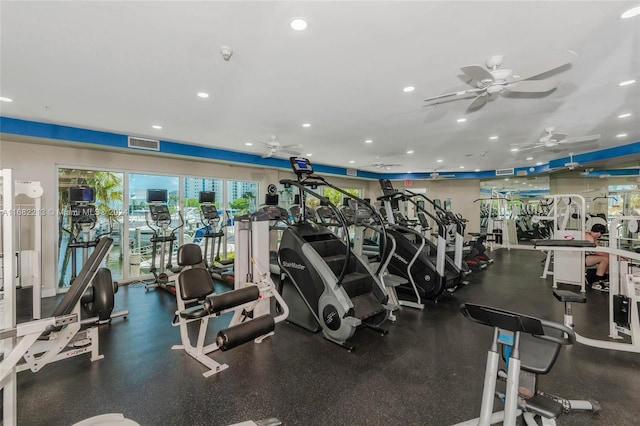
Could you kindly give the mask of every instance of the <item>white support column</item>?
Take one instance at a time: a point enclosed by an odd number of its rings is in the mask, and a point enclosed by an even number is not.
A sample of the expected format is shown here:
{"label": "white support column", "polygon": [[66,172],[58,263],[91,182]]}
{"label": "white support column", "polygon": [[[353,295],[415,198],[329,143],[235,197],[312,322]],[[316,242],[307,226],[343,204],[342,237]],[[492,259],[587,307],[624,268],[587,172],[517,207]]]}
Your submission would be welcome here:
{"label": "white support column", "polygon": [[[2,216],[2,229],[3,277],[2,300],[0,306],[1,319],[0,329],[16,328],[15,298],[16,292],[14,280],[13,216],[14,200],[12,172],[9,168],[0,170],[2,181]],[[10,426],[17,424],[17,380],[15,366],[3,383],[3,425]],[[15,337],[4,339],[1,343],[3,358],[8,357],[15,344]]]}

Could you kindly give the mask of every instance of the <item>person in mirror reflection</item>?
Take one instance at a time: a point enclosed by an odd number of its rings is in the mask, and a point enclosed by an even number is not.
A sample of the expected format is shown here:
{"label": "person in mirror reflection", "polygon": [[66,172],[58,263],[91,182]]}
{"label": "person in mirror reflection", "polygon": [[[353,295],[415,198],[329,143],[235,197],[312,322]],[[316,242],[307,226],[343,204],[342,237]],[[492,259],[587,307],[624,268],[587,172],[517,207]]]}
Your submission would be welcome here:
{"label": "person in mirror reflection", "polygon": [[[601,284],[606,281],[608,275],[609,265],[609,256],[607,253],[599,251],[595,251],[586,254],[585,261],[587,267],[592,266],[596,266],[595,274],[589,280],[589,284],[593,286],[596,283]],[[585,239],[594,243],[599,247],[599,240],[603,234],[607,233],[607,229],[605,225],[598,223],[592,226],[591,230],[585,233]]]}

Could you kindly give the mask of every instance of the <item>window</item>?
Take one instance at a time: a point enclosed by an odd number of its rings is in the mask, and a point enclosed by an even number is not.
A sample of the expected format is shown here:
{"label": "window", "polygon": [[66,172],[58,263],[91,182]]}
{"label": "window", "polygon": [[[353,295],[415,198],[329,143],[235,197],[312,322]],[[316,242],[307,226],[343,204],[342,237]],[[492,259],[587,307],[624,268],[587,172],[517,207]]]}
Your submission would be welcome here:
{"label": "window", "polygon": [[[123,206],[123,189],[124,173],[119,172],[64,168],[59,168],[58,173],[58,194],[60,221],[60,227],[58,237],[58,265],[57,269],[58,287],[63,288],[69,287],[74,267],[72,263],[73,253],[75,249],[75,269],[77,274],[82,267],[83,251],[89,252],[91,248],[78,247],[73,249],[68,247],[71,241],[91,241],[102,235],[108,235],[114,239],[114,244],[108,256],[106,265],[111,271],[113,279],[121,279],[123,275],[123,253],[121,245],[124,221]],[[72,221],[69,194],[69,188],[80,186],[93,188],[95,199],[94,203],[96,212],[95,223],[85,223],[85,225]]]}
{"label": "window", "polygon": [[[178,264],[169,257],[174,255],[179,245],[179,239],[174,242],[172,248],[168,242],[165,249],[169,252],[164,259],[160,259],[160,252],[159,247],[154,258],[153,253],[153,246],[150,241],[155,231],[160,235],[164,234],[178,233],[183,223],[182,212],[178,212],[179,188],[179,178],[174,176],[149,175],[131,173],[129,177],[128,212],[129,252],[129,277],[135,277],[149,274],[152,265],[159,267],[160,262],[169,263],[173,265]],[[172,220],[164,229],[157,224],[152,222],[148,214],[147,189],[162,189],[167,191],[167,204],[172,215]]]}

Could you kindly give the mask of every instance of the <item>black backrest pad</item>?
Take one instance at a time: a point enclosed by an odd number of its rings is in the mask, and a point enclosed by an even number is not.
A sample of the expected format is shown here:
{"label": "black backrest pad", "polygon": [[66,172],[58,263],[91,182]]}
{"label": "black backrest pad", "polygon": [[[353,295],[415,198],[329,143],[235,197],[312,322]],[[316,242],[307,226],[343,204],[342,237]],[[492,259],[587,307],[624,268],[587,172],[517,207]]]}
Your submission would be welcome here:
{"label": "black backrest pad", "polygon": [[182,300],[198,299],[202,299],[206,296],[214,292],[214,283],[208,271],[203,268],[196,268],[192,269],[183,270],[178,277],[178,283]]}
{"label": "black backrest pad", "polygon": [[545,332],[539,319],[516,313],[491,307],[466,303],[459,308],[466,317],[476,322],[490,326],[499,328],[515,332],[519,331],[525,333],[536,335],[544,335]]}
{"label": "black backrest pad", "polygon": [[58,306],[55,309],[51,316],[57,316],[66,315],[72,313],[75,306],[82,296],[93,279],[100,266],[109,252],[114,239],[106,237],[102,237],[87,260],[76,278]]}
{"label": "black backrest pad", "polygon": [[199,264],[202,262],[202,252],[200,247],[196,244],[188,243],[190,244],[185,244],[179,247],[177,254],[177,261],[179,266],[191,266]]}

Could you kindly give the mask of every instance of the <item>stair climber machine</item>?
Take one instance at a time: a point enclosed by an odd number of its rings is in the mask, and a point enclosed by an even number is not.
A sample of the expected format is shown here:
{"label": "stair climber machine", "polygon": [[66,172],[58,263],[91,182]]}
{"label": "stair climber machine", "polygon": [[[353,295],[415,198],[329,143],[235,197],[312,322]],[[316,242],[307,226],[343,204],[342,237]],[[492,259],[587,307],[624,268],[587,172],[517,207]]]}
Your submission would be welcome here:
{"label": "stair climber machine", "polygon": [[[113,229],[110,222],[107,232],[99,233],[95,231],[98,220],[95,203],[95,189],[87,186],[69,187],[69,196],[71,229],[64,228],[64,214],[60,218],[60,229],[69,234],[69,241],[67,247],[70,253],[71,263],[71,273],[69,286],[73,284],[78,275],[78,251],[81,251],[81,268],[85,265],[91,253],[102,238],[107,238]],[[128,316],[128,311],[113,312],[114,306],[114,295],[118,290],[118,284],[112,280],[111,270],[103,267],[99,269],[81,299],[81,303],[84,315],[90,318],[96,317],[98,324],[108,323],[114,318]]]}
{"label": "stair climber machine", "polygon": [[278,254],[280,267],[283,273],[282,295],[290,310],[288,321],[312,332],[321,331],[326,339],[351,351],[355,347],[348,341],[360,328],[368,328],[384,334],[388,332],[379,326],[390,317],[390,310],[387,306],[389,299],[387,291],[376,275],[361,258],[353,254],[348,239],[348,226],[343,216],[328,199],[312,191],[319,186],[327,186],[345,194],[342,190],[330,184],[323,178],[313,174],[313,167],[306,158],[290,157],[290,163],[298,180],[280,180],[285,187],[297,187],[300,197],[300,205],[304,207],[306,196],[316,197],[333,209],[344,230],[344,240],[324,226],[307,219],[306,209],[301,209],[300,216],[283,232]]}
{"label": "stair climber machine", "polygon": [[[414,195],[406,194],[396,191],[388,179],[380,179],[383,195],[377,199],[382,201],[386,211],[387,221],[390,227],[386,230],[396,239],[397,248],[389,265],[389,272],[406,278],[411,285],[401,285],[397,287],[399,297],[406,302],[414,302],[420,304],[422,299],[430,299],[436,301],[444,294],[452,294],[460,284],[463,272],[446,253],[446,228],[439,218],[430,213],[413,200]],[[394,216],[394,207],[402,201],[411,202],[417,210],[425,213],[437,224],[438,232],[437,244],[432,243],[419,232],[396,223]]]}
{"label": "stair climber machine", "polygon": [[200,213],[200,217],[202,222],[205,227],[205,231],[202,237],[204,240],[204,247],[203,260],[207,269],[214,279],[230,287],[234,287],[234,282],[233,259],[220,259],[220,252],[224,235],[223,227],[215,202],[215,192],[211,191],[202,191],[199,193]]}
{"label": "stair climber machine", "polygon": [[[389,297],[386,306],[391,311],[389,319],[394,323],[397,319],[394,312],[400,308],[401,304],[396,291],[397,286],[407,284],[408,280],[400,276],[389,273],[388,266],[397,247],[394,236],[387,234],[383,218],[366,198],[363,203],[358,201],[357,197],[345,199],[348,201],[340,210],[349,223],[353,224],[354,228],[353,241],[353,253],[371,266],[380,281],[387,290]],[[366,237],[369,230],[375,235],[379,236],[375,245],[371,239]]]}
{"label": "stair climber machine", "polygon": [[[168,193],[166,189],[148,189],[147,194],[148,212],[145,212],[145,219],[147,226],[154,232],[150,240],[152,245],[151,264],[150,272],[154,275],[154,281],[144,286],[146,289],[159,287],[175,294],[175,278],[174,274],[180,270],[178,268],[174,270],[172,260],[174,244],[177,239],[176,232],[184,226],[184,220],[180,210],[178,213],[181,224],[171,229],[172,217],[167,203],[168,199]],[[149,218],[154,223],[155,229],[150,223]],[[165,248],[169,242],[169,249]],[[167,259],[165,265],[165,256]],[[159,248],[159,255],[157,259],[158,252]],[[155,266],[159,263],[159,267]]]}
{"label": "stair climber machine", "polygon": [[[451,228],[453,235],[453,248],[449,245],[445,244],[446,249],[448,254],[452,253],[455,266],[462,271],[463,276],[468,275],[471,271],[471,267],[478,270],[486,268],[485,264],[470,257],[468,247],[465,254],[464,239],[464,234],[466,226],[464,219],[458,216],[451,211],[442,207],[438,200],[432,200],[425,195],[416,193],[405,189],[405,194],[409,195],[412,201],[420,197],[416,205],[417,214],[421,224],[426,220],[427,211],[424,207],[424,203],[419,202],[423,200],[432,205],[436,215],[445,228],[445,236],[449,233],[448,229]],[[462,284],[469,284],[463,280]],[[445,206],[447,205],[447,201],[445,201]]]}

